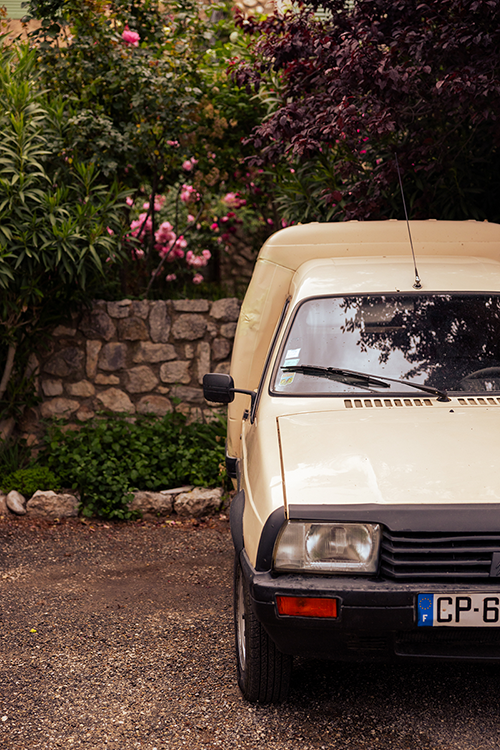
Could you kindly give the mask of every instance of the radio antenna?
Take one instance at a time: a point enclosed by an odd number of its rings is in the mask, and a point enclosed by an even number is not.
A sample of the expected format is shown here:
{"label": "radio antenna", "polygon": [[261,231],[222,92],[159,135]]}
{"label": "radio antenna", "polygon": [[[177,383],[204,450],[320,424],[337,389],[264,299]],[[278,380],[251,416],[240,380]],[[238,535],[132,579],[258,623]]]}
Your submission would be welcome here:
{"label": "radio antenna", "polygon": [[418,273],[410,228],[410,226],[406,204],[405,199],[401,175],[399,165],[397,154],[395,152],[395,157],[401,193],[402,197],[408,232],[411,250],[413,259],[415,275],[415,280],[412,288],[421,289],[422,287],[421,281]]}

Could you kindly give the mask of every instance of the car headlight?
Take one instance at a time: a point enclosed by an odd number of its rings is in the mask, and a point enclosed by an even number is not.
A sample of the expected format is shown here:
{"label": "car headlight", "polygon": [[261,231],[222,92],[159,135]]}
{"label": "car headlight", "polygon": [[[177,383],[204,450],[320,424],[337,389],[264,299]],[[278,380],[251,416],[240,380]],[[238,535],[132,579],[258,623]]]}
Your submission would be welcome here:
{"label": "car headlight", "polygon": [[279,533],[274,550],[274,570],[331,573],[349,573],[372,574],[377,572],[380,537],[381,533],[379,524],[341,523],[324,523],[288,521]]}

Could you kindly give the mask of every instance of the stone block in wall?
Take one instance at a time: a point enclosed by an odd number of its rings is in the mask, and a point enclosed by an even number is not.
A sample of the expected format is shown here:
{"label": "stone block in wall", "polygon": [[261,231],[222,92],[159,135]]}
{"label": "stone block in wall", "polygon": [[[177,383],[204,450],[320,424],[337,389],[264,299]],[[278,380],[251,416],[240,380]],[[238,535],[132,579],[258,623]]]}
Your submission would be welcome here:
{"label": "stone block in wall", "polygon": [[132,306],[132,301],[127,299],[119,301],[111,301],[107,303],[107,311],[111,318],[119,319],[128,317]]}
{"label": "stone block in wall", "polygon": [[148,300],[133,300],[131,310],[133,316],[136,316],[145,320],[149,314],[149,304]]}
{"label": "stone block in wall", "polygon": [[71,399],[61,398],[55,398],[49,401],[45,401],[41,406],[40,409],[42,417],[46,418],[55,417],[67,417],[73,414],[80,406],[79,402]]}
{"label": "stone block in wall", "polygon": [[191,300],[185,299],[187,300],[174,300],[172,303],[174,310],[180,312],[192,312],[190,313],[198,312],[202,313],[204,312],[208,312],[210,305],[209,301],[203,299]]}
{"label": "stone block in wall", "polygon": [[151,368],[145,365],[140,365],[127,370],[126,374],[127,378],[127,383],[126,388],[129,393],[140,393],[153,390],[159,383],[158,379],[151,369]]}
{"label": "stone block in wall", "polygon": [[83,332],[86,337],[90,339],[100,338],[109,341],[116,335],[116,329],[109,315],[101,309],[95,309],[90,313],[86,313],[83,317],[79,325],[79,329]]}
{"label": "stone block in wall", "polygon": [[0,490],[0,516],[5,516],[8,512],[8,510],[6,502],[6,495],[4,495]]}
{"label": "stone block in wall", "polygon": [[146,324],[143,319],[136,317],[130,317],[118,321],[118,336],[120,340],[135,341],[145,341],[149,339],[149,336]]}
{"label": "stone block in wall", "polygon": [[229,339],[233,339],[235,335],[236,331],[237,325],[236,323],[227,323],[220,326],[220,332],[222,336]]}
{"label": "stone block in wall", "polygon": [[69,395],[77,397],[84,397],[82,398],[93,396],[95,393],[95,389],[93,385],[89,381],[83,380],[78,382],[66,384],[66,390]]}
{"label": "stone block in wall", "polygon": [[195,340],[203,337],[207,328],[207,321],[201,314],[182,314],[175,322],[172,331],[173,339]]}
{"label": "stone block in wall", "polygon": [[224,338],[216,338],[212,343],[212,356],[214,360],[221,360],[226,358],[229,354],[231,350],[231,346],[228,340]]}
{"label": "stone block in wall", "polygon": [[16,424],[16,420],[12,417],[0,421],[0,440],[6,441],[10,438],[14,431]]}
{"label": "stone block in wall", "polygon": [[111,371],[119,370],[124,368],[126,363],[127,348],[126,344],[118,342],[112,342],[105,345],[101,350],[98,361],[99,367],[104,370]]}
{"label": "stone block in wall", "polygon": [[241,301],[236,298],[225,298],[213,302],[210,312],[210,316],[218,320],[231,321],[237,321],[238,319],[241,305]]}
{"label": "stone block in wall", "polygon": [[231,362],[227,361],[226,362],[222,362],[218,364],[215,368],[215,372],[218,373],[230,374],[230,363]]}
{"label": "stone block in wall", "polygon": [[191,380],[191,376],[189,371],[190,361],[176,361],[165,363],[160,367],[160,379],[166,383],[177,383],[188,384]]}
{"label": "stone block in wall", "polygon": [[81,406],[76,413],[76,418],[80,421],[87,421],[94,418],[95,412],[91,409],[86,406]]}
{"label": "stone block in wall", "polygon": [[197,378],[199,383],[202,384],[204,375],[210,372],[211,354],[211,348],[209,342],[200,342],[197,347]]}
{"label": "stone block in wall", "polygon": [[163,396],[152,394],[142,397],[137,405],[137,412],[141,414],[154,414],[158,416],[163,416],[173,411],[173,407],[169,399]]}
{"label": "stone block in wall", "polygon": [[207,332],[211,338],[215,338],[218,334],[218,328],[215,322],[208,318],[207,323]]}
{"label": "stone block in wall", "polygon": [[201,389],[181,385],[177,385],[171,389],[170,394],[172,398],[178,399],[182,402],[199,403],[203,403],[204,401],[203,390]]}
{"label": "stone block in wall", "polygon": [[95,378],[97,370],[98,355],[102,347],[102,342],[98,340],[87,340],[86,345],[86,374],[88,378],[92,380]]}
{"label": "stone block in wall", "polygon": [[52,335],[58,337],[65,336],[70,337],[74,337],[77,332],[76,328],[66,326],[62,325],[59,325],[52,331]]}
{"label": "stone block in wall", "polygon": [[134,363],[148,362],[149,363],[159,363],[177,358],[177,354],[174,346],[170,344],[154,343],[146,341],[139,344],[134,354],[133,359]]}
{"label": "stone block in wall", "polygon": [[66,377],[70,376],[77,377],[83,375],[84,353],[78,347],[67,347],[54,354],[45,364],[43,368],[43,372],[60,377]]}
{"label": "stone block in wall", "polygon": [[105,375],[102,373],[98,373],[95,379],[95,383],[99,385],[120,385],[120,378],[115,375]]}
{"label": "stone block in wall", "polygon": [[49,397],[60,396],[63,392],[63,387],[61,379],[48,379],[46,380],[42,380],[41,386],[44,395]]}
{"label": "stone block in wall", "polygon": [[135,407],[126,393],[116,388],[110,388],[97,395],[97,399],[101,402],[104,408],[114,412],[124,412],[135,413]]}
{"label": "stone block in wall", "polygon": [[155,343],[167,343],[168,341],[171,327],[171,320],[167,310],[167,303],[163,300],[150,302],[149,327],[151,340]]}
{"label": "stone block in wall", "polygon": [[33,352],[28,356],[28,361],[25,372],[25,377],[29,378],[30,377],[36,374],[37,375],[39,374],[39,370],[40,364],[37,356]]}

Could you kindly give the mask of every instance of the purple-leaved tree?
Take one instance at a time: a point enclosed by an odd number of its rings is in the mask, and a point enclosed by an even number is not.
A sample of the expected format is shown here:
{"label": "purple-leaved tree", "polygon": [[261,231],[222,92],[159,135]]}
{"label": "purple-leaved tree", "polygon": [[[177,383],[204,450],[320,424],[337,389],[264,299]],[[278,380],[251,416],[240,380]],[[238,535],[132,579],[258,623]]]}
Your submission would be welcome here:
{"label": "purple-leaved tree", "polygon": [[253,162],[273,168],[287,219],[371,219],[403,216],[396,167],[396,154],[403,174],[406,198],[413,218],[486,219],[500,222],[500,0],[356,0],[349,2],[338,0],[309,1],[279,15],[262,20],[239,18],[240,27],[253,36],[252,57],[234,65],[233,76],[239,85],[259,94],[269,102],[270,115],[248,136],[257,152]]}

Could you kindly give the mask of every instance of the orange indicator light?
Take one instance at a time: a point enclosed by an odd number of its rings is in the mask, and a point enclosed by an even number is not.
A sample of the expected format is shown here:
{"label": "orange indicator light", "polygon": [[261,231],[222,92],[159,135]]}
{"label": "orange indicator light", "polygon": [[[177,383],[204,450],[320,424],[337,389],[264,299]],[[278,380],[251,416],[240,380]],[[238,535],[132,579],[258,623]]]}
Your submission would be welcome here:
{"label": "orange indicator light", "polygon": [[276,598],[279,615],[283,615],[307,617],[312,617],[337,618],[337,599],[331,598],[320,598],[284,596],[279,595]]}

